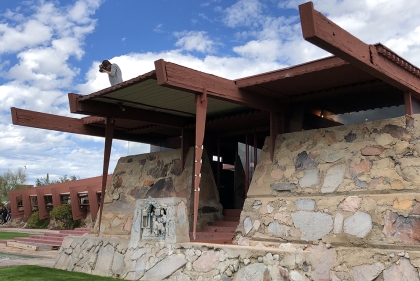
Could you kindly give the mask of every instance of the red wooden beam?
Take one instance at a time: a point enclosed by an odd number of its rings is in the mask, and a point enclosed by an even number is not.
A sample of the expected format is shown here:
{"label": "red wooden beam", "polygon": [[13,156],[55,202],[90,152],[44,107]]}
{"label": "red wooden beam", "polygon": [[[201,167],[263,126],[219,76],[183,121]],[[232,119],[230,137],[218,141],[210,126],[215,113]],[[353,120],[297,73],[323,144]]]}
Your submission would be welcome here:
{"label": "red wooden beam", "polygon": [[269,98],[264,96],[252,94],[238,88],[234,81],[206,73],[195,70],[162,60],[155,61],[156,74],[158,85],[167,86],[194,93],[201,94],[206,89],[208,96],[234,103],[265,111],[279,111],[279,106],[275,99]]}
{"label": "red wooden beam", "polygon": [[414,97],[413,96],[411,92],[404,92],[404,96],[406,113],[408,115],[416,114],[420,113],[420,100]]}
{"label": "red wooden beam", "polygon": [[420,98],[420,78],[415,74],[418,69],[414,72],[402,67],[382,54],[386,48],[380,45],[368,45],[349,33],[327,18],[319,12],[315,10],[312,2],[308,2],[299,6],[302,31],[304,39],[325,50],[343,59],[349,63],[399,89],[405,91],[411,91],[413,95]]}
{"label": "red wooden beam", "polygon": [[165,113],[137,108],[124,105],[124,109],[123,111],[119,105],[91,100],[78,100],[84,96],[70,93],[68,95],[69,100],[70,112],[73,113],[91,115],[109,118],[118,118],[143,121],[150,123],[172,127],[181,128],[187,124],[191,123],[192,118],[188,118],[172,114]]}
{"label": "red wooden beam", "polygon": [[104,161],[103,168],[102,181],[101,198],[99,218],[98,230],[98,234],[100,234],[101,222],[103,211],[104,202],[107,180],[109,164],[110,156],[111,152],[112,142],[114,130],[114,120],[111,118],[107,118],[106,123],[105,148],[104,146]]}
{"label": "red wooden beam", "polygon": [[199,202],[200,185],[201,177],[202,157],[204,148],[203,145],[205,129],[207,108],[208,102],[207,93],[205,89],[201,95],[196,95],[196,135],[195,140],[194,175],[194,210],[193,233],[193,239],[196,240],[196,231],[198,214]]}
{"label": "red wooden beam", "polygon": [[337,57],[332,56],[325,58],[321,59],[281,69],[266,73],[264,73],[244,78],[238,79],[235,82],[238,87],[241,88],[269,81],[280,80],[301,75],[304,75],[309,73],[338,67],[344,65],[348,65],[348,63],[342,59]]}
{"label": "red wooden beam", "polygon": [[[85,125],[90,124],[89,120],[94,120],[95,116],[91,116],[88,120],[86,117],[80,119],[61,116],[14,108],[11,108],[12,124],[17,125],[35,128],[44,129],[77,134],[87,135],[101,137],[105,137],[105,129],[100,127]],[[163,140],[162,138],[152,137],[123,132],[119,131],[115,131],[114,136],[115,139],[137,142],[148,143],[157,143]],[[96,117],[97,119],[103,117]]]}

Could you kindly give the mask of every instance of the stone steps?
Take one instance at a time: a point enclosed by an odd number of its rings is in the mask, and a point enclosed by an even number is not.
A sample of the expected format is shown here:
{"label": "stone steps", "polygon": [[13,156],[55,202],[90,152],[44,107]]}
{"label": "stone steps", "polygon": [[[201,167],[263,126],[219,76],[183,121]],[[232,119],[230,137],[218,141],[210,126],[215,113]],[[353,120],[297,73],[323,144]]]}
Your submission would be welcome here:
{"label": "stone steps", "polygon": [[7,244],[8,241],[13,241],[27,244],[36,245],[44,245],[53,247],[53,249],[58,249],[61,245],[64,238],[70,235],[75,236],[81,236],[87,233],[90,233],[91,229],[83,228],[77,228],[73,230],[62,230],[58,233],[46,233],[43,235],[32,235],[28,237],[17,237],[11,240],[0,240],[0,244]]}
{"label": "stone steps", "polygon": [[240,215],[242,211],[242,209],[225,209],[223,210],[223,214],[224,216],[233,217],[240,217]]}
{"label": "stone steps", "polygon": [[212,225],[213,226],[217,226],[230,227],[234,227],[236,230],[237,225],[238,227],[239,218],[238,221],[214,221]]}
{"label": "stone steps", "polygon": [[192,231],[190,234],[190,238],[191,242],[203,243],[220,244],[232,244],[232,240],[235,235],[236,228],[239,223],[241,209],[225,209],[223,212],[224,217],[224,221],[216,221],[210,226],[203,226],[200,231],[196,232],[196,238],[194,241],[193,239]]}
{"label": "stone steps", "polygon": [[226,226],[203,226],[200,231],[205,232],[219,232],[230,233],[234,233],[236,229],[236,227]]}
{"label": "stone steps", "polygon": [[47,239],[31,238],[27,237],[29,238],[14,238],[14,241],[19,242],[21,242],[27,244],[40,244],[44,245],[60,247],[62,243],[62,241],[55,241]]}
{"label": "stone steps", "polygon": [[47,236],[35,235],[31,235],[27,238],[36,239],[48,240],[55,241],[63,241],[63,240],[65,236],[64,237],[56,236]]}

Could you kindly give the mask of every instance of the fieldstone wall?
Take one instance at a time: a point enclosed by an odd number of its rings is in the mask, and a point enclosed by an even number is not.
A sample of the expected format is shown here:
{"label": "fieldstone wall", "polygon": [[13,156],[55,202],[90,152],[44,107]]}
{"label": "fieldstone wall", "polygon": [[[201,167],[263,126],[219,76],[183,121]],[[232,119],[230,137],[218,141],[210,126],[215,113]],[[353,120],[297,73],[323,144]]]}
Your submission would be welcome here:
{"label": "fieldstone wall", "polygon": [[[276,139],[274,161],[269,160],[269,139],[267,139],[253,177],[237,231],[235,242],[240,245],[261,245],[273,247],[289,242],[293,245],[299,245],[303,243],[322,244],[328,252],[321,255],[314,253],[316,259],[330,259],[323,273],[318,274],[319,280],[419,280],[420,208],[420,115],[409,116],[345,126],[278,135]],[[409,272],[409,277],[396,277],[398,272]],[[322,262],[315,260],[316,268],[322,267]],[[413,252],[407,253],[407,248]]]}
{"label": "fieldstone wall", "polygon": [[[111,180],[108,184],[104,200],[105,200],[101,225],[101,234],[110,235],[125,235],[129,236],[131,232],[136,199],[156,198],[175,197],[186,198],[189,212],[186,217],[189,221],[193,214],[192,186],[193,182],[193,156],[194,150],[190,149],[186,157],[186,164],[182,172],[181,159],[181,150],[177,149],[138,155],[122,157],[118,161]],[[203,156],[202,172],[198,222],[198,229],[209,222],[221,219],[223,208],[219,202],[219,196],[207,154],[204,151]],[[92,232],[97,234],[99,220],[96,220],[95,227]]]}
{"label": "fieldstone wall", "polygon": [[129,280],[166,281],[212,281],[216,280],[231,281],[317,281],[312,262],[312,253],[302,247],[297,249],[275,249],[248,247],[192,243],[170,244],[162,242],[150,243],[142,243],[135,247],[128,246],[128,240],[115,238],[84,237],[65,237],[56,260],[55,268],[71,271],[83,272],[96,275],[117,277]]}

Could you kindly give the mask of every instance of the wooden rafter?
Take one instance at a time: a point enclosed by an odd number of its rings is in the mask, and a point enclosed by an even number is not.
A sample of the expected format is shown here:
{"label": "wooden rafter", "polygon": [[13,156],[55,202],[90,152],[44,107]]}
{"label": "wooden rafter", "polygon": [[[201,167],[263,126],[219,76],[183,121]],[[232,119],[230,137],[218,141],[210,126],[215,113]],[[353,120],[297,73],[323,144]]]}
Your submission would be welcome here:
{"label": "wooden rafter", "polygon": [[68,94],[69,100],[70,112],[80,114],[92,115],[97,116],[111,118],[119,118],[142,121],[154,124],[162,125],[170,127],[182,128],[185,124],[190,123],[193,118],[188,118],[172,114],[130,107],[124,105],[123,108],[115,104],[89,100],[79,100],[79,97],[83,97],[83,96],[71,93]]}
{"label": "wooden rafter", "polygon": [[[80,119],[55,115],[20,109],[16,108],[11,108],[12,122],[15,125],[51,130],[62,132],[86,135],[101,137],[105,137],[105,128],[93,126],[85,125],[86,121],[86,117]],[[152,144],[160,142],[164,140],[164,138],[153,137],[141,135],[136,135],[115,130],[114,137],[116,139],[128,141],[148,143]],[[90,120],[95,118],[93,116]]]}
{"label": "wooden rafter", "polygon": [[268,81],[272,81],[286,79],[293,77],[307,74],[312,72],[321,71],[338,67],[344,65],[348,65],[348,63],[340,58],[332,56],[329,57],[310,62],[311,63],[305,63],[298,65],[289,67],[274,71],[240,79],[235,81],[237,86],[241,88],[258,84],[263,83]]}
{"label": "wooden rafter", "polygon": [[408,69],[404,68],[380,53],[383,48],[380,44],[376,45],[370,45],[363,42],[334,23],[319,12],[315,10],[312,2],[308,2],[299,6],[302,31],[304,39],[321,48],[343,59],[353,65],[370,74],[403,91],[410,91],[418,98],[420,98],[420,78]]}
{"label": "wooden rafter", "polygon": [[166,86],[179,89],[193,93],[198,94],[202,93],[206,88],[207,92],[207,96],[223,100],[265,111],[271,111],[276,112],[280,110],[279,106],[275,99],[247,92],[238,88],[234,81],[206,73],[195,70],[162,60],[155,61],[156,75],[159,86]]}

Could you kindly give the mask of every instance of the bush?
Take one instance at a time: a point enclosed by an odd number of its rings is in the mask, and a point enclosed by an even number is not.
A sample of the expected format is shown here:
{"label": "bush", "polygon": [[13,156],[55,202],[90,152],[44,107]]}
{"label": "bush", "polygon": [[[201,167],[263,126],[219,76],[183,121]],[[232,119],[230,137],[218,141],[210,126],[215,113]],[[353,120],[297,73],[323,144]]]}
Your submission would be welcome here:
{"label": "bush", "polygon": [[47,228],[50,221],[50,219],[49,218],[45,219],[39,219],[39,213],[40,212],[36,211],[32,213],[28,220],[28,222],[27,224],[29,228],[36,229],[45,229]]}
{"label": "bush", "polygon": [[80,226],[80,220],[78,220],[74,221],[72,215],[72,209],[71,205],[62,205],[58,207],[53,209],[50,213],[50,218],[54,220],[57,224],[57,228],[60,229],[73,229]]}

